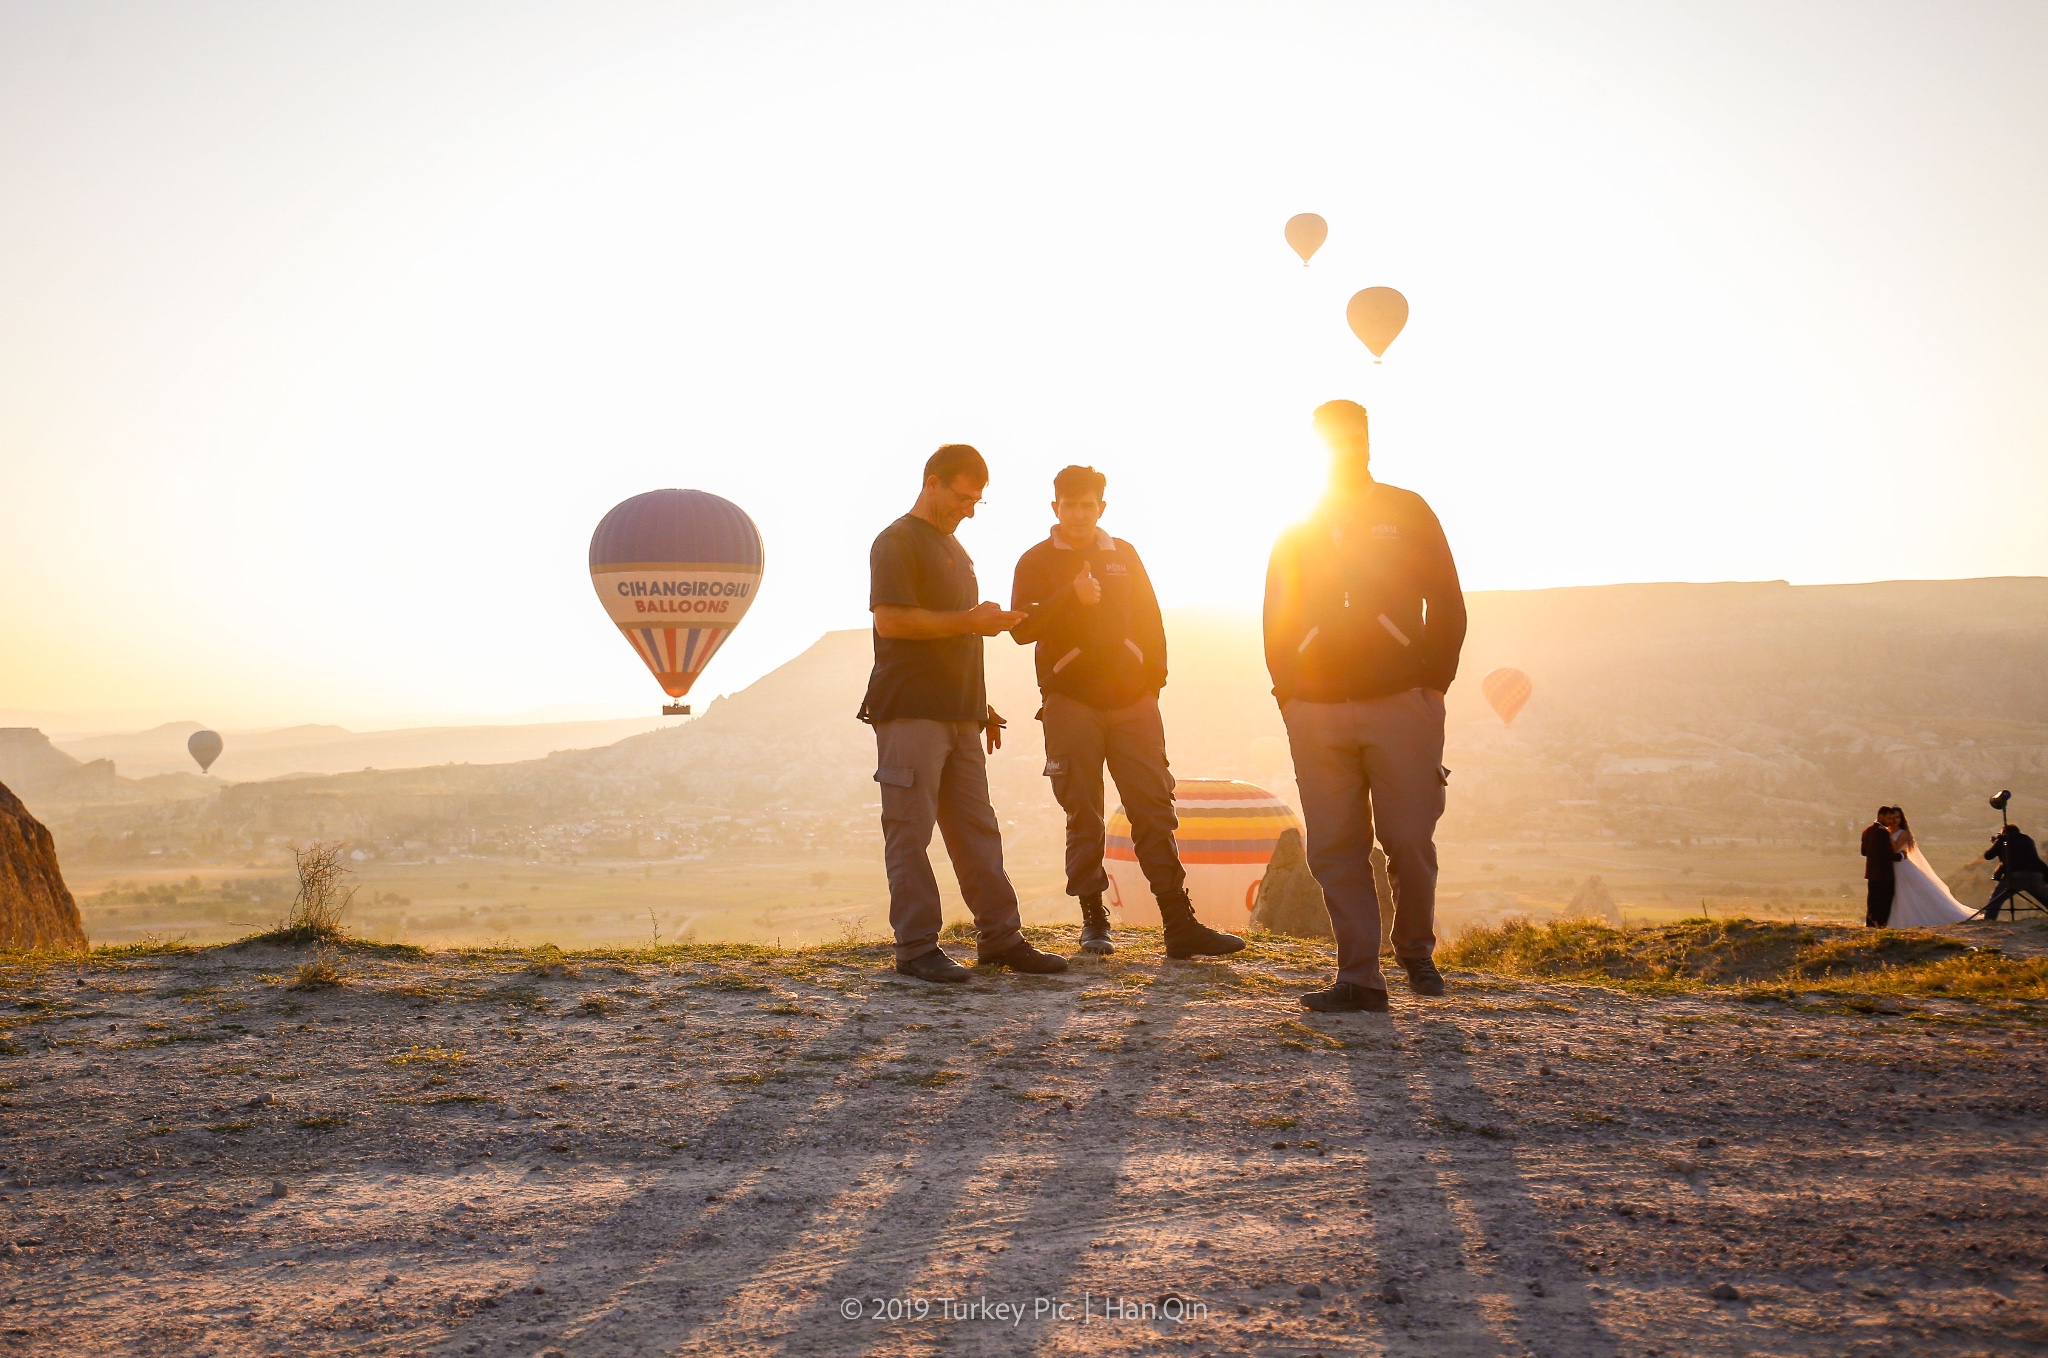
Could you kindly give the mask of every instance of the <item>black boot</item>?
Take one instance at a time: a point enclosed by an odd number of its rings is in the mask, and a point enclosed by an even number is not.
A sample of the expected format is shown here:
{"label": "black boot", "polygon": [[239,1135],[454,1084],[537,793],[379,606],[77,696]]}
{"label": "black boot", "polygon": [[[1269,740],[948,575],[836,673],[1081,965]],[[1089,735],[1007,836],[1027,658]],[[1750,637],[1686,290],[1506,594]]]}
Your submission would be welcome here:
{"label": "black boot", "polygon": [[1082,924],[1079,943],[1080,951],[1100,955],[1109,955],[1115,951],[1111,938],[1109,916],[1099,893],[1090,893],[1080,897]]}
{"label": "black boot", "polygon": [[1241,950],[1246,945],[1241,937],[1210,929],[1196,919],[1190,898],[1184,889],[1157,896],[1164,927],[1164,938],[1167,957],[1178,960],[1199,956],[1221,956]]}

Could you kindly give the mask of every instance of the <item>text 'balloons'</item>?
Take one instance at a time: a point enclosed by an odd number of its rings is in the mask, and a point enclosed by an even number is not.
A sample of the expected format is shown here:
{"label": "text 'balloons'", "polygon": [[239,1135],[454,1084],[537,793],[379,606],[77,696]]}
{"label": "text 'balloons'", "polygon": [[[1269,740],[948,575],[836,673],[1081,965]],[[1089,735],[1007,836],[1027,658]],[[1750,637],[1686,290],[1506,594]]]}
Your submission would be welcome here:
{"label": "text 'balloons'", "polygon": [[1487,700],[1506,725],[1511,725],[1534,691],[1532,682],[1527,674],[1515,668],[1503,667],[1494,670],[1485,676],[1481,684],[1482,691]]}
{"label": "text 'balloons'", "polygon": [[[691,686],[746,613],[758,591],[765,563],[762,539],[752,520],[736,504],[698,490],[662,489],[635,496],[614,507],[599,524],[590,543],[589,568],[598,597],[615,624],[672,700],[687,696]],[[689,708],[674,702],[663,709],[666,715],[686,715]]]}
{"label": "text 'balloons'", "polygon": [[1371,287],[1356,293],[1347,304],[1346,318],[1354,334],[1371,351],[1377,363],[1404,327],[1409,314],[1408,301],[1399,291],[1386,287]]}
{"label": "text 'balloons'", "polygon": [[1311,258],[1326,240],[1328,232],[1327,222],[1315,213],[1303,213],[1290,217],[1284,228],[1287,243],[1301,258],[1303,265],[1307,267]]}
{"label": "text 'balloons'", "polygon": [[216,761],[223,749],[223,737],[211,730],[198,730],[188,738],[187,745],[188,752],[204,773],[210,770],[211,764]]}

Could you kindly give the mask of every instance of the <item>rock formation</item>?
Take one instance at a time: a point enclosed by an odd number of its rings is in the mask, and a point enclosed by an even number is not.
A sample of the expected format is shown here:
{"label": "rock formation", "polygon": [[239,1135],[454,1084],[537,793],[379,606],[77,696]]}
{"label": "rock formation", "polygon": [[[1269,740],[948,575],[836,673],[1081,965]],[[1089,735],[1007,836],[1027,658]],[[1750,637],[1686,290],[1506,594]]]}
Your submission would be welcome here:
{"label": "rock formation", "polygon": [[1250,924],[1255,928],[1290,937],[1328,939],[1333,937],[1323,893],[1307,867],[1300,831],[1290,828],[1282,831],[1257,891]]}
{"label": "rock formation", "polygon": [[[1290,828],[1280,834],[1265,877],[1259,883],[1251,919],[1252,927],[1291,937],[1333,939],[1325,897],[1307,865],[1300,831]],[[1381,953],[1391,953],[1392,893],[1384,854],[1376,844],[1369,853],[1375,888],[1381,908]]]}
{"label": "rock formation", "polygon": [[4,784],[0,784],[0,950],[84,951],[88,945],[80,912],[62,877],[51,833]]}
{"label": "rock formation", "polygon": [[1624,922],[1621,911],[1601,876],[1595,875],[1590,877],[1580,886],[1565,913],[1568,917],[1583,918],[1619,926]]}

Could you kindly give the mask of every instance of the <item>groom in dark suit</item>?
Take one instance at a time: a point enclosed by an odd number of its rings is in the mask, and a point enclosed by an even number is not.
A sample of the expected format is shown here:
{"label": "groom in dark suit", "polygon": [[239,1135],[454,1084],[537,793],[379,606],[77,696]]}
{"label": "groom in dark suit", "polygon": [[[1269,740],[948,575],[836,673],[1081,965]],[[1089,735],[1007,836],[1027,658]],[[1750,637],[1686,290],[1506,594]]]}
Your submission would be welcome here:
{"label": "groom in dark suit", "polygon": [[1881,928],[1888,926],[1896,890],[1895,864],[1904,857],[1893,846],[1892,833],[1903,820],[1897,808],[1885,806],[1879,808],[1876,821],[1862,830],[1860,854],[1866,859],[1865,875],[1867,886],[1866,927]]}

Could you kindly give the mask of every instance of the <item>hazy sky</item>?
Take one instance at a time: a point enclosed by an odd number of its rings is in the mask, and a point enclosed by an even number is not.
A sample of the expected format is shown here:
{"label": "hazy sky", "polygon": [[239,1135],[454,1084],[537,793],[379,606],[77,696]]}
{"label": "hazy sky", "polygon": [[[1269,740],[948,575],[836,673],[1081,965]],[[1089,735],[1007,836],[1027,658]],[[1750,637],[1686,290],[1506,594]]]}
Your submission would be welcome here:
{"label": "hazy sky", "polygon": [[[220,724],[498,714],[563,703],[652,711],[660,695],[591,592],[584,549],[611,504],[653,486],[697,486],[740,502],[769,544],[761,599],[696,696],[736,688],[830,628],[865,625],[866,545],[913,498],[921,459],[943,440],[976,442],[996,469],[986,511],[961,532],[991,597],[1006,598],[1014,556],[1047,528],[1050,473],[1077,460],[1109,473],[1110,527],[1140,545],[1169,604],[1252,605],[1272,534],[1308,506],[1321,475],[1307,411],[1342,394],[1374,410],[1376,470],[1436,504],[1471,588],[1778,577],[1804,582],[2048,572],[2048,5],[1951,4],[960,3],[25,3],[0,1],[0,714],[61,729],[181,716]],[[1376,368],[1342,322],[1349,293],[1379,283],[1409,296],[1410,327]],[[1326,216],[1331,241],[1305,271],[1280,238],[1294,212]]]}

